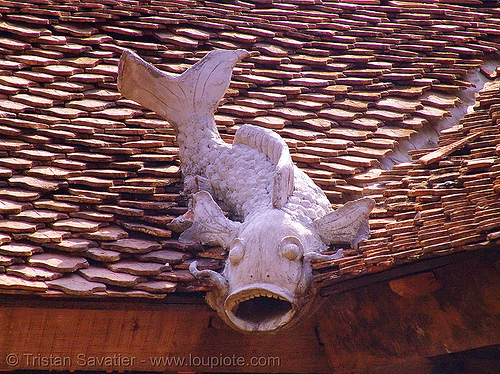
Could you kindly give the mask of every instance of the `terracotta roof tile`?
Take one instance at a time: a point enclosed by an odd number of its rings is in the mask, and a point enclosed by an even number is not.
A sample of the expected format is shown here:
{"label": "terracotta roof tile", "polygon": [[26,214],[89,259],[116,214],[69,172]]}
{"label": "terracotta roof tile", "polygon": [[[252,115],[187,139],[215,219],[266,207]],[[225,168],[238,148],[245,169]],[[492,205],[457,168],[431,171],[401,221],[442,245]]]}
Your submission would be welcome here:
{"label": "terracotta roof tile", "polygon": [[84,268],[89,266],[88,262],[84,259],[79,257],[70,256],[61,254],[52,254],[44,253],[42,254],[35,254],[29,257],[28,264],[35,266],[41,267],[49,270],[66,273],[67,272],[73,272],[80,268]]}
{"label": "terracotta roof tile", "polygon": [[144,262],[129,260],[119,260],[121,261],[106,264],[106,266],[111,270],[115,272],[146,276],[153,276],[157,275],[166,270],[169,270],[169,265],[161,264],[160,263]]}
{"label": "terracotta roof tile", "polygon": [[93,282],[89,281],[77,274],[72,274],[68,276],[63,278],[48,281],[47,284],[50,289],[60,290],[69,295],[87,296],[93,294],[97,292],[102,292],[106,291],[106,287],[103,283]]}
{"label": "terracotta roof tile", "polygon": [[8,168],[16,170],[21,169],[28,169],[32,166],[32,162],[31,161],[19,158],[9,157],[5,157],[7,158],[0,158],[0,165]]}
{"label": "terracotta roof tile", "polygon": [[36,281],[26,280],[19,277],[6,274],[0,274],[0,289],[9,291],[12,290],[18,290],[27,291],[42,292],[47,291],[48,287],[45,282],[40,281]]}
{"label": "terracotta roof tile", "polygon": [[165,293],[174,292],[177,287],[177,284],[169,281],[159,280],[157,281],[151,281],[141,282],[134,286],[133,288],[138,290],[142,290],[154,293]]}
{"label": "terracotta roof tile", "polygon": [[[479,67],[484,56],[497,50],[498,15],[491,9],[432,3],[420,4],[392,1],[383,6],[372,0],[337,2],[300,0],[283,3],[227,3],[187,1],[157,4],[112,1],[60,3],[48,0],[41,4],[6,2],[0,44],[4,59],[0,61],[0,174],[5,186],[1,193],[7,230],[18,231],[0,234],[1,248],[16,239],[17,256],[7,254],[2,264],[9,276],[31,283],[60,276],[58,271],[43,275],[39,267],[16,268],[14,262],[32,254],[28,243],[40,244],[45,252],[57,254],[75,252],[91,259],[98,273],[66,276],[48,283],[51,290],[73,295],[158,297],[158,292],[206,290],[206,286],[193,283],[187,269],[192,253],[202,248],[182,246],[165,226],[177,215],[186,211],[186,201],[182,199],[175,136],[168,123],[120,96],[116,88],[118,58],[124,47],[133,49],[160,68],[179,74],[214,47],[249,49],[253,54],[236,68],[233,81],[216,118],[222,137],[230,142],[240,123],[246,122],[278,130],[292,150],[294,159],[312,176],[335,204],[364,191],[376,193],[378,206],[371,216],[395,221],[412,220],[419,211],[422,230],[387,234],[383,221],[372,224],[372,238],[361,245],[360,253],[333,264],[314,264],[322,270],[321,285],[379,269],[495,239],[498,228],[494,210],[476,210],[476,204],[490,202],[500,189],[491,187],[499,176],[475,178],[496,168],[496,85],[483,90],[474,115],[467,115],[459,128],[444,132],[438,143],[440,148],[463,138],[470,129],[481,128],[487,132],[471,143],[469,157],[441,156],[442,167],[454,167],[450,179],[419,164],[397,166],[383,173],[377,164],[428,123],[432,125],[460,103],[456,92],[471,85],[465,78],[468,71]],[[116,279],[98,262],[117,261],[133,254],[102,247],[127,238],[157,243],[150,252],[126,261],[161,263],[169,255],[174,269],[140,279]],[[13,282],[9,277],[5,282],[10,290],[47,292],[46,286]],[[204,251],[206,267],[220,269],[223,256],[217,251]],[[446,198],[463,192],[470,194],[470,205],[459,206]],[[445,232],[437,238],[429,237],[433,222],[447,223]],[[464,221],[464,211],[486,222],[476,234],[477,224]],[[109,284],[138,288],[130,293],[108,290]],[[385,186],[359,187],[374,181],[385,182]],[[415,160],[431,151],[413,152]],[[399,185],[387,183],[399,178]],[[328,272],[334,266],[341,270]]]}
{"label": "terracotta roof tile", "polygon": [[25,26],[14,22],[0,21],[0,30],[5,31],[23,37],[23,36],[28,37],[39,37],[45,35],[50,35],[51,33],[50,31],[44,28],[40,28],[28,26]]}
{"label": "terracotta roof tile", "polygon": [[167,271],[162,273],[155,277],[155,279],[164,280],[174,282],[180,282],[182,283],[193,282],[195,279],[188,270],[174,270],[170,271]]}
{"label": "terracotta roof tile", "polygon": [[91,267],[86,269],[82,269],[78,271],[78,275],[80,275],[88,281],[95,283],[103,283],[109,285],[121,287],[131,287],[138,283],[142,279],[139,277],[134,275],[123,273],[114,272],[105,268]]}
{"label": "terracotta roof tile", "polygon": [[17,276],[27,280],[36,281],[47,281],[59,278],[64,275],[61,273],[52,271],[47,269],[39,268],[27,265],[12,265],[7,268],[7,274]]}

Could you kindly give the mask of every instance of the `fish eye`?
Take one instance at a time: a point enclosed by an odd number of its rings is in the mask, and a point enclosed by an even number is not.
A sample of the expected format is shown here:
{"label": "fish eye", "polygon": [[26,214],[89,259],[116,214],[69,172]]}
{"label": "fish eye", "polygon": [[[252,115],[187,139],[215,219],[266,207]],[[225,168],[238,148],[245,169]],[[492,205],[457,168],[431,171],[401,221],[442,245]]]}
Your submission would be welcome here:
{"label": "fish eye", "polygon": [[229,259],[232,265],[237,265],[242,259],[244,255],[244,247],[241,239],[236,238],[233,242],[229,253]]}
{"label": "fish eye", "polygon": [[284,245],[282,249],[282,253],[284,257],[290,260],[294,260],[300,255],[299,248],[296,244],[290,243],[285,245]]}
{"label": "fish eye", "polygon": [[302,249],[302,245],[299,239],[295,237],[290,236],[283,239],[280,244],[280,251],[283,256],[288,259],[292,261],[297,260],[301,255],[303,251]]}

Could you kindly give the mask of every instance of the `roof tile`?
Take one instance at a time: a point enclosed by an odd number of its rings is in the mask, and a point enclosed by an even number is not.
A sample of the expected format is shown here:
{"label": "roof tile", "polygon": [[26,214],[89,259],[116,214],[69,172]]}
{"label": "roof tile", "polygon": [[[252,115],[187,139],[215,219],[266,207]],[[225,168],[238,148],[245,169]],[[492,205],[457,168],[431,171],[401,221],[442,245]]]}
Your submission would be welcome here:
{"label": "roof tile", "polygon": [[174,292],[178,284],[169,281],[163,280],[159,280],[157,281],[151,281],[141,282],[135,285],[133,288],[138,290],[142,290],[155,293],[165,293]]}
{"label": "roof tile", "polygon": [[27,280],[14,276],[6,274],[0,274],[0,289],[11,290],[33,291],[40,292],[46,291],[48,288],[44,282],[40,281],[35,281]]}
{"label": "roof tile", "polygon": [[152,251],[161,249],[161,245],[156,241],[135,239],[121,239],[114,241],[110,242],[102,243],[101,248],[106,249],[115,250],[120,252],[135,253],[147,253]]}
{"label": "roof tile", "polygon": [[133,274],[133,275],[152,276],[157,275],[166,270],[169,270],[169,266],[164,264],[155,263],[147,262],[141,262],[134,260],[121,260],[117,262],[108,263],[106,266],[111,270],[115,272]]}
{"label": "roof tile", "polygon": [[84,258],[72,256],[61,254],[55,254],[44,253],[40,254],[35,254],[31,256],[28,260],[28,264],[44,268],[53,271],[66,273],[67,272],[73,272],[81,268],[85,268],[89,266],[88,262]]}
{"label": "roof tile", "polygon": [[63,278],[48,281],[46,283],[50,289],[60,290],[69,295],[85,296],[93,294],[97,292],[102,292],[106,291],[106,286],[102,283],[96,282],[92,282],[87,280],[83,277],[77,274],[72,274],[68,276]]}
{"label": "roof tile", "polygon": [[121,253],[116,251],[109,250],[105,250],[97,247],[93,247],[82,253],[80,253],[84,256],[96,261],[105,262],[105,263],[110,262],[114,262],[120,260],[121,256]]}
{"label": "roof tile", "polygon": [[41,192],[56,191],[66,183],[64,182],[59,182],[49,181],[39,178],[26,176],[16,175],[11,177],[8,181],[10,186],[24,188],[30,190]]}
{"label": "roof tile", "polygon": [[46,228],[44,228],[25,236],[26,239],[30,241],[38,244],[57,243],[61,242],[63,239],[71,237],[71,233],[64,231],[58,231]]}
{"label": "roof tile", "polygon": [[[104,227],[94,232],[84,234],[83,237],[92,240],[104,241],[109,242],[115,241],[126,238],[129,236],[127,232],[118,226],[112,225],[113,226]],[[102,247],[106,250],[107,248]]]}
{"label": "roof tile", "polygon": [[56,272],[49,270],[26,265],[14,265],[10,266],[6,269],[7,274],[17,276],[27,280],[36,281],[46,281],[60,278],[64,275],[62,273]]}
{"label": "roof tile", "polygon": [[[28,169],[33,165],[32,161],[21,159],[23,158],[7,157],[3,157],[5,158],[0,158],[0,165],[8,168],[11,169],[17,170],[22,169]],[[8,172],[5,174],[10,174],[13,172],[9,173]]]}
{"label": "roof tile", "polygon": [[14,215],[8,217],[13,220],[18,220],[30,222],[35,223],[48,223],[53,222],[57,220],[63,219],[67,219],[69,217],[65,214],[60,212],[56,212],[48,210],[35,209],[25,210]]}
{"label": "roof tile", "polygon": [[85,269],[80,269],[77,274],[80,275],[88,281],[91,282],[109,284],[107,285],[122,287],[131,287],[138,283],[141,280],[140,277],[134,275],[123,273],[117,273],[105,268],[92,267]]}
{"label": "roof tile", "polygon": [[103,222],[96,222],[88,220],[77,218],[71,218],[63,220],[58,220],[51,225],[54,229],[59,230],[63,230],[73,232],[92,232],[96,231],[103,226]]}
{"label": "roof tile", "polygon": [[[373,225],[372,238],[357,251],[345,249],[346,258],[338,262],[314,264],[324,274],[315,277],[322,285],[429,256],[455,251],[457,247],[475,249],[480,241],[496,240],[495,212],[475,207],[491,205],[499,190],[485,174],[497,177],[495,147],[498,86],[490,85],[483,90],[472,115],[466,115],[460,126],[443,134],[437,144],[441,148],[465,137],[472,128],[488,132],[458,154],[442,157],[431,166],[407,164],[382,172],[377,163],[427,124],[432,125],[460,102],[456,92],[471,85],[465,78],[468,71],[481,65],[483,56],[499,48],[495,42],[497,22],[491,9],[471,9],[442,3],[419,5],[393,1],[386,7],[373,0],[333,3],[302,0],[287,3],[229,4],[209,2],[200,8],[194,1],[158,4],[113,1],[41,4],[9,2],[2,7],[4,36],[0,40],[4,60],[0,60],[0,131],[0,174],[4,186],[0,198],[10,203],[3,218],[18,225],[10,235],[0,233],[1,248],[13,239],[40,244],[47,253],[78,253],[91,259],[92,266],[99,267],[99,262],[119,261],[122,253],[96,246],[129,237],[151,240],[161,246],[133,261],[162,263],[166,255],[175,258],[175,269],[124,284],[115,279],[115,285],[137,286],[135,291],[113,291],[77,276],[50,286],[50,293],[105,297],[163,297],[161,292],[207,290],[207,284],[195,282],[187,269],[191,260],[184,251],[201,252],[201,245],[181,245],[166,227],[174,217],[185,212],[174,130],[155,114],[120,96],[116,85],[118,58],[123,48],[131,48],[161,69],[180,74],[213,48],[247,48],[252,55],[238,66],[216,121],[223,139],[230,142],[243,121],[274,129],[283,136],[299,166],[306,169],[335,205],[363,192],[374,194],[378,204],[372,215],[394,223],[413,219],[424,226],[412,226],[413,233],[387,231],[382,220]],[[198,253],[201,266],[219,270],[224,256],[218,248]],[[12,188],[5,186],[21,177],[57,184],[58,190],[30,191],[26,180]],[[20,249],[17,256],[3,254],[2,272],[33,253]],[[435,237],[429,234],[439,226],[455,231]],[[469,199],[445,200],[466,188]],[[478,223],[465,219],[472,214],[486,232],[475,234]],[[430,150],[410,152],[415,161]],[[52,224],[65,229],[62,233],[41,225]],[[40,226],[34,233],[23,232],[33,225]],[[498,73],[482,69],[493,80]],[[26,269],[22,276],[38,279]],[[361,184],[383,182],[361,189]],[[174,253],[162,255],[162,246]],[[182,281],[176,289],[172,281]]]}

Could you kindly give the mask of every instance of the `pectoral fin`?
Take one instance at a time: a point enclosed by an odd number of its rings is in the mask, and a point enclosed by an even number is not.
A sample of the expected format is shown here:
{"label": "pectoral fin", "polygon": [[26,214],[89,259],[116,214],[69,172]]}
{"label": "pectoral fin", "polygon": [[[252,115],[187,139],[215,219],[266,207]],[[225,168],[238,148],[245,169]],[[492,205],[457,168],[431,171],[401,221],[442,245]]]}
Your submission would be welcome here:
{"label": "pectoral fin", "polygon": [[219,245],[228,249],[231,243],[234,238],[241,223],[232,221],[225,217],[223,212],[213,199],[209,193],[205,191],[201,191],[193,195],[193,208],[194,214],[193,223],[190,228],[183,232],[180,236],[180,241],[197,241],[205,245]]}
{"label": "pectoral fin", "polygon": [[369,198],[362,198],[357,200],[348,202],[338,209],[333,212],[315,220],[314,224],[323,241],[328,244],[350,244],[353,248],[357,248],[359,242],[369,237],[369,225],[368,220],[369,214],[375,205],[375,202]]}

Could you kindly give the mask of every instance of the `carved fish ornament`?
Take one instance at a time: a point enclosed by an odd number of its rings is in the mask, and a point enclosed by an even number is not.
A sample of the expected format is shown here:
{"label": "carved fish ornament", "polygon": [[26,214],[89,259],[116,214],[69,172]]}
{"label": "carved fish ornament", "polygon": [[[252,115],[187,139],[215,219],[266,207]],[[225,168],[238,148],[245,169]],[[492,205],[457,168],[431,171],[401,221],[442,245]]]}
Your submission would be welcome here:
{"label": "carved fish ornament", "polygon": [[[152,66],[130,51],[124,51],[119,64],[118,89],[126,97],[154,111],[171,123],[176,132],[186,193],[191,195],[190,211],[173,222],[171,226],[179,228],[181,241],[197,241],[206,245],[219,245],[229,251],[224,270],[220,273],[210,270],[198,270],[196,261],[191,264],[190,271],[196,278],[209,277],[214,286],[206,295],[207,302],[229,326],[244,332],[272,332],[293,324],[310,310],[316,291],[312,285],[312,260],[333,259],[342,257],[342,249],[333,255],[321,254],[333,244],[347,244],[353,247],[369,236],[368,216],[375,204],[372,199],[364,198],[347,203],[334,211],[325,194],[310,178],[292,163],[288,147],[282,138],[271,130],[251,125],[243,125],[237,130],[232,146],[221,139],[215,124],[214,113],[230,82],[232,71],[236,63],[249,54],[243,50],[214,50],[179,76],[171,76]],[[231,220],[225,216],[221,207],[230,213]]]}

